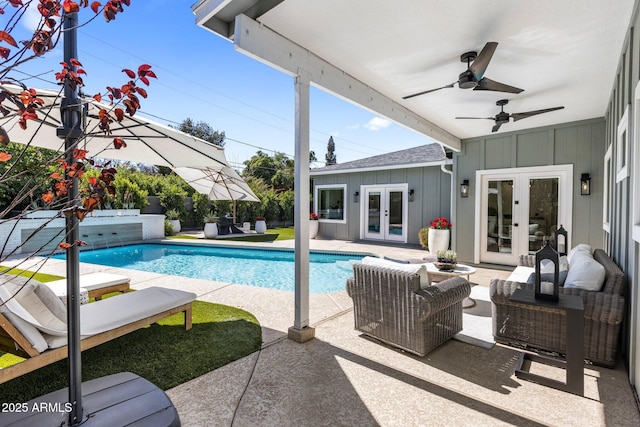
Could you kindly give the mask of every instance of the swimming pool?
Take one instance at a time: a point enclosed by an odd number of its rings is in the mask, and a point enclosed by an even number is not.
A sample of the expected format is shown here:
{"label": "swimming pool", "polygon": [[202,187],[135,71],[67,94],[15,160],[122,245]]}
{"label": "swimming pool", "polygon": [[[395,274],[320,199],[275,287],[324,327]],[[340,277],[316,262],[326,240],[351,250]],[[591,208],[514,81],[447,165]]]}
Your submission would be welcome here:
{"label": "swimming pool", "polygon": [[[81,262],[187,277],[249,285],[289,291],[294,291],[294,251],[285,249],[281,250],[213,246],[146,244],[138,244],[114,248],[80,251]],[[310,252],[310,293],[325,293],[344,290],[346,279],[352,276],[352,265],[366,255],[360,254]],[[53,257],[59,259],[65,259],[64,253]]]}

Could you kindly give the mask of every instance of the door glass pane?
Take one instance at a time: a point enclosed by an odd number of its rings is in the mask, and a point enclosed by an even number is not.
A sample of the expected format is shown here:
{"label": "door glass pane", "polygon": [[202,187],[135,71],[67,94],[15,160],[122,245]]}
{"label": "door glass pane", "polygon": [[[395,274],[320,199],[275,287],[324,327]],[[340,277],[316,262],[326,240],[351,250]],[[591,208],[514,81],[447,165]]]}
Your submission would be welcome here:
{"label": "door glass pane", "polygon": [[513,180],[495,180],[488,182],[488,191],[487,216],[488,220],[487,229],[487,245],[486,250],[489,252],[512,253],[512,218],[513,196]]}
{"label": "door glass pane", "polygon": [[528,226],[529,242],[529,253],[534,253],[542,248],[547,239],[554,244],[553,240],[555,231],[559,228],[558,219],[558,194],[559,178],[546,178],[544,179],[529,179],[529,222]]}
{"label": "door glass pane", "polygon": [[380,212],[381,196],[381,192],[370,192],[368,196],[368,233],[380,233],[381,217]]}
{"label": "door glass pane", "polygon": [[388,234],[401,236],[403,233],[403,191],[389,191],[389,208],[388,219],[389,217],[388,226]]}

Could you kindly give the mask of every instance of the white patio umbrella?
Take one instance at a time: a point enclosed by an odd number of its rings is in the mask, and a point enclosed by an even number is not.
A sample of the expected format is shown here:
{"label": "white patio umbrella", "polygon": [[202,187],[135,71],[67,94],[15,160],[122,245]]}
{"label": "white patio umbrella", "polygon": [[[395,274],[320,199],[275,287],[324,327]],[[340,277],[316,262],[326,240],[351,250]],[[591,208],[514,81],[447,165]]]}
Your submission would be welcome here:
{"label": "white patio umbrella", "polygon": [[224,166],[220,168],[201,168],[179,167],[173,169],[175,173],[181,177],[199,193],[207,195],[212,200],[221,200],[248,201],[259,202],[260,200],[252,191],[240,175],[232,168],[228,166]]}
{"label": "white patio umbrella", "polygon": [[233,200],[233,219],[235,222],[236,214],[236,201],[243,201],[260,202],[260,200],[252,191],[240,175],[232,168],[228,166],[220,168],[191,168],[185,167],[173,168],[174,172],[180,176],[199,193],[207,195],[210,200]]}
{"label": "white patio umbrella", "polygon": [[[112,159],[172,167],[184,167],[213,168],[226,166],[227,162],[222,147],[137,115],[130,117],[126,113],[122,122],[114,121],[111,125],[112,134],[106,135],[100,131],[98,113],[102,107],[109,111],[113,108],[105,103],[99,103],[90,97],[79,97],[85,109],[84,137],[80,137],[79,147],[88,151],[88,155]],[[20,117],[15,106],[6,101],[2,105],[10,110],[9,114],[0,118],[0,124],[8,133],[11,141],[26,144],[30,142],[35,146],[64,152],[64,142],[56,136],[56,129],[62,126],[60,115],[61,94],[57,91],[38,89],[36,95],[44,101],[44,106],[38,110],[39,121],[28,120],[26,130],[21,129],[18,123]],[[14,93],[22,93],[21,86],[1,84],[0,90]],[[115,137],[122,138],[127,148],[115,149],[112,142]],[[40,130],[39,122],[44,126]]]}

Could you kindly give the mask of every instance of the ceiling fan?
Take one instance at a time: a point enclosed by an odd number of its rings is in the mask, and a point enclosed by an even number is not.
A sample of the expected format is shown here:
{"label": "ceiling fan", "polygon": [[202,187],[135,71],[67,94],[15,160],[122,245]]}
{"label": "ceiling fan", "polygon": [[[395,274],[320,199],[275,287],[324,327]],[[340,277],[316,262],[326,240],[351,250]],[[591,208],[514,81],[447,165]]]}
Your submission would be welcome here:
{"label": "ceiling fan", "polygon": [[420,92],[403,97],[403,99],[407,99],[425,94],[446,88],[451,88],[458,84],[458,87],[462,89],[485,90],[512,93],[518,94],[524,90],[491,80],[483,76],[498,44],[497,42],[488,42],[479,54],[474,51],[461,54],[460,61],[467,64],[467,70],[460,74],[457,81],[445,86]]}
{"label": "ceiling fan", "polygon": [[557,110],[564,109],[564,106],[550,108],[526,112],[510,114],[504,111],[504,105],[508,104],[509,101],[505,99],[499,100],[495,104],[501,107],[501,112],[494,117],[488,117],[484,118],[476,117],[456,117],[456,119],[485,119],[494,120],[495,124],[492,129],[492,132],[495,132],[499,130],[502,124],[508,123],[510,118],[513,118],[513,122],[523,119],[536,115],[553,111]]}

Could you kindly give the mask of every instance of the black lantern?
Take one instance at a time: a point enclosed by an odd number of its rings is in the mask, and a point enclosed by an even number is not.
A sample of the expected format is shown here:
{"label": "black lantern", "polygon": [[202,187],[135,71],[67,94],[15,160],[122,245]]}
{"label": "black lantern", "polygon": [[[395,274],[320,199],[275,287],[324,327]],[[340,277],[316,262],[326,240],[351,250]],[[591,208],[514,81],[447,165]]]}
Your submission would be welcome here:
{"label": "black lantern", "polygon": [[[566,249],[567,247],[567,236],[568,234],[561,224],[559,229],[558,228],[554,234],[555,249],[559,254],[560,256],[567,255]],[[563,236],[562,242],[561,244],[558,237]]]}
{"label": "black lantern", "polygon": [[414,193],[415,195],[414,189],[410,189],[408,193],[408,198],[409,202],[413,202],[414,200]]}
{"label": "black lantern", "polygon": [[353,199],[354,203],[358,203],[359,201],[359,191],[355,191],[353,195]]}
{"label": "black lantern", "polygon": [[464,179],[462,183],[460,185],[460,197],[463,198],[468,198],[469,194],[469,181],[468,179]]}
{"label": "black lantern", "polygon": [[[548,240],[544,247],[535,254],[535,298],[552,301],[559,301],[559,254],[554,250],[549,241]],[[548,274],[542,274],[543,261],[547,260],[553,262],[554,268],[553,277]]]}
{"label": "black lantern", "polygon": [[585,173],[581,174],[581,195],[590,195],[590,174],[588,173]]}

